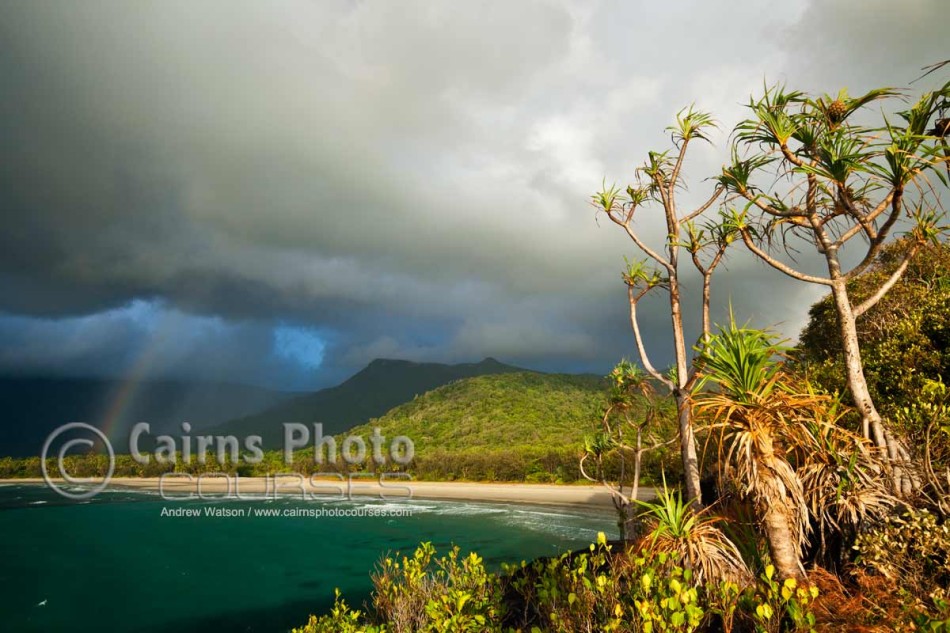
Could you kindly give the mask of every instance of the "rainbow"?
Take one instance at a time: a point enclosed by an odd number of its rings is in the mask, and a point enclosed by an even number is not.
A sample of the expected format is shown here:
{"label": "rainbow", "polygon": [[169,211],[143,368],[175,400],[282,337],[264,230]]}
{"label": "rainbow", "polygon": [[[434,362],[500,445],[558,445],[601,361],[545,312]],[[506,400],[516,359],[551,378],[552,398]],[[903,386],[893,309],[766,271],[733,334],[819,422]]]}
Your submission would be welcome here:
{"label": "rainbow", "polygon": [[142,348],[134,362],[119,386],[111,396],[101,417],[101,424],[99,428],[114,445],[117,438],[112,437],[118,423],[134,400],[157,356],[157,353],[169,335],[169,328],[164,327],[159,322],[159,327],[151,334],[150,339]]}

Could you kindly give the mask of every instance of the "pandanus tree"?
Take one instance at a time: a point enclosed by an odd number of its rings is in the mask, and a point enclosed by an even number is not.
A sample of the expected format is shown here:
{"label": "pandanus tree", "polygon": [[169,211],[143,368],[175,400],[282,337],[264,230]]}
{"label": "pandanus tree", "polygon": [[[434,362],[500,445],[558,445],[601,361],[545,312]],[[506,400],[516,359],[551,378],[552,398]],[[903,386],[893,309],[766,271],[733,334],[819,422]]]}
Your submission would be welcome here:
{"label": "pandanus tree", "polygon": [[649,451],[658,449],[668,442],[658,438],[656,430],[657,422],[668,414],[663,400],[659,399],[650,376],[629,361],[623,360],[609,373],[609,402],[601,421],[601,430],[585,437],[585,452],[580,462],[581,473],[587,479],[604,485],[609,492],[618,515],[618,524],[621,541],[633,541],[642,535],[640,509],[638,504],[643,457]]}
{"label": "pandanus tree", "polygon": [[781,577],[803,579],[805,574],[801,561],[801,552],[805,544],[809,527],[807,505],[801,482],[786,457],[800,427],[799,415],[813,404],[808,398],[801,398],[788,387],[775,357],[780,352],[765,332],[738,327],[733,323],[708,341],[700,356],[702,375],[698,388],[711,383],[715,389],[696,396],[697,411],[711,418],[710,428],[720,447],[720,467],[726,469],[719,477],[737,482],[743,494],[752,498],[768,542],[772,561]]}
{"label": "pandanus tree", "polygon": [[698,413],[706,422],[709,435],[719,449],[720,480],[734,482],[741,495],[751,499],[768,545],[771,558],[781,578],[804,579],[802,553],[816,527],[819,552],[824,550],[827,535],[834,533],[853,538],[869,521],[882,517],[896,502],[878,476],[881,464],[865,439],[836,424],[845,411],[833,397],[816,392],[804,379],[788,372],[782,357],[784,351],[767,331],[737,326],[734,321],[710,338],[699,356],[700,377],[694,399]]}
{"label": "pandanus tree", "polygon": [[[627,286],[630,320],[640,361],[647,373],[674,396],[677,407],[680,448],[687,496],[694,508],[701,508],[700,471],[689,396],[695,377],[691,350],[684,327],[682,276],[693,267],[702,278],[702,309],[703,338],[709,334],[709,312],[712,275],[722,261],[731,236],[721,228],[723,223],[709,221],[707,213],[716,206],[725,190],[723,185],[715,186],[704,202],[685,212],[681,209],[679,197],[686,185],[682,170],[691,142],[708,140],[707,135],[716,124],[708,114],[689,108],[678,113],[676,124],[668,128],[673,140],[673,148],[665,152],[650,152],[644,164],[635,171],[633,183],[623,191],[614,185],[593,195],[593,204],[627,234],[643,258],[629,262],[622,278]],[[640,328],[637,309],[641,300],[653,290],[664,291],[668,295],[675,364],[670,375],[662,374],[649,359]],[[649,227],[644,225],[644,214],[657,211],[666,239],[660,247],[651,246],[646,238]]]}
{"label": "pandanus tree", "polygon": [[[925,94],[893,122],[884,116],[883,125],[869,127],[856,122],[872,102],[897,97],[895,90],[877,89],[855,99],[845,93],[815,98],[779,87],[767,88],[763,96],[748,103],[753,116],[735,127],[732,160],[719,177],[720,185],[745,203],[732,211],[731,223],[749,250],[770,266],[796,280],[825,286],[832,295],[840,332],[849,393],[862,422],[862,431],[888,456],[895,491],[908,493],[915,483],[907,468],[909,452],[886,426],[873,401],[864,374],[856,322],[897,283],[922,245],[942,233],[940,196],[947,183],[943,165],[948,159],[944,139],[948,130],[941,117],[950,104],[950,83]],[[907,247],[894,271],[858,303],[853,302],[848,284],[871,266],[893,232],[904,223],[909,223]],[[824,261],[825,274],[813,274],[795,267],[793,254],[804,246],[817,252]]]}

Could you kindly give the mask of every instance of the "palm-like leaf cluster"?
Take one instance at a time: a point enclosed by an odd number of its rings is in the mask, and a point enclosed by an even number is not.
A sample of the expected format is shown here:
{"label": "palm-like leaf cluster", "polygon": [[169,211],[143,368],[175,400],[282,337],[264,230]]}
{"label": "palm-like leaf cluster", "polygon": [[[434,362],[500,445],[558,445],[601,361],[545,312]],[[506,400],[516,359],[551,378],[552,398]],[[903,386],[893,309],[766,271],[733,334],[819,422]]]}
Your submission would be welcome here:
{"label": "palm-like leaf cluster", "polygon": [[[847,231],[854,224],[865,225],[865,232],[873,241],[881,212],[879,202],[913,184],[917,185],[920,196],[926,195],[930,186],[924,174],[932,174],[947,184],[942,163],[950,170],[950,154],[939,124],[950,100],[950,82],[937,89],[924,94],[904,111],[897,112],[895,122],[885,119],[883,127],[871,128],[854,122],[859,112],[878,101],[900,97],[900,92],[887,88],[876,89],[852,99],[844,89],[835,97],[828,95],[814,97],[779,86],[767,87],[762,97],[750,100],[748,107],[752,116],[735,126],[733,157],[718,178],[722,185],[765,213],[769,222],[760,229],[760,235],[769,235],[780,227],[782,238],[790,227],[798,235],[805,219],[814,219],[831,234],[850,237],[859,233]],[[788,182],[785,193],[775,195],[756,187],[756,181],[768,182],[773,190],[776,176]]]}
{"label": "palm-like leaf cluster", "polygon": [[665,553],[672,564],[693,570],[694,577],[698,583],[710,582],[715,585],[724,580],[745,584],[749,583],[752,577],[739,551],[717,525],[718,520],[709,514],[707,509],[697,513],[683,500],[681,491],[674,492],[664,487],[653,502],[638,502],[644,509],[644,514],[652,524],[652,530],[645,540],[643,552],[652,557]]}
{"label": "palm-like leaf cluster", "polygon": [[867,441],[836,424],[843,412],[834,398],[817,392],[785,373],[778,359],[782,350],[767,332],[738,326],[733,322],[710,340],[701,352],[702,383],[714,383],[717,389],[695,395],[698,411],[710,420],[708,429],[718,441],[722,474],[736,483],[741,492],[753,501],[775,556],[776,546],[800,556],[815,523],[823,545],[829,531],[855,533],[868,518],[882,516],[895,502],[881,476],[884,466],[867,445]]}
{"label": "palm-like leaf cluster", "polygon": [[738,403],[752,404],[768,397],[775,385],[774,378],[780,369],[774,358],[785,350],[775,344],[768,332],[745,327],[739,327],[734,322],[728,327],[723,329],[707,343],[700,356],[702,376],[698,386],[704,386],[712,380],[720,390]]}
{"label": "palm-like leaf cluster", "polygon": [[776,373],[762,383],[761,391],[736,394],[726,391],[704,394],[697,399],[699,411],[713,418],[708,430],[719,436],[721,451],[720,460],[725,476],[736,481],[741,491],[753,499],[761,516],[770,511],[778,510],[782,512],[795,547],[799,551],[804,547],[810,527],[806,497],[803,487],[794,467],[787,459],[789,453],[801,440],[802,419],[814,403],[812,397],[803,397],[787,391],[783,374]]}
{"label": "palm-like leaf cluster", "polygon": [[829,411],[826,420],[805,422],[806,429],[802,436],[805,441],[798,448],[796,459],[798,465],[796,471],[801,481],[808,509],[819,529],[820,549],[824,550],[828,535],[833,532],[853,537],[870,521],[885,516],[897,502],[881,476],[885,466],[875,452],[870,450],[865,439],[831,422],[837,417],[835,411]]}

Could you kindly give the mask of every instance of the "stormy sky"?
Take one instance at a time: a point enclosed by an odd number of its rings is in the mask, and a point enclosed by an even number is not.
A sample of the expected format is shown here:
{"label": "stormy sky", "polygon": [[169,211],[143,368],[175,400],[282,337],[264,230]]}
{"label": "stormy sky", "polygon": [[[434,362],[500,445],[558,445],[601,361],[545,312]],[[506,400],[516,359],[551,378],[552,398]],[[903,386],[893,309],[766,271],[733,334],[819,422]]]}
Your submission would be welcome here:
{"label": "stormy sky", "polygon": [[[692,103],[715,114],[725,130],[694,155],[685,202],[701,199],[727,153],[726,133],[743,115],[742,103],[767,80],[815,92],[909,84],[925,65],[948,58],[941,0],[717,1],[677,2],[358,2],[303,1],[69,2],[0,0],[0,373],[159,377],[242,382],[306,390],[338,382],[376,356],[463,363],[488,356],[542,370],[605,372],[620,357],[634,355],[619,270],[632,245],[587,204],[603,180],[625,182],[648,150],[666,148],[665,127],[679,108]],[[819,289],[786,279],[737,250],[718,281],[718,316],[730,300],[737,315],[795,337]],[[656,363],[669,362],[667,317],[661,301],[644,309],[644,327]],[[659,224],[648,221],[644,231],[658,239]]]}

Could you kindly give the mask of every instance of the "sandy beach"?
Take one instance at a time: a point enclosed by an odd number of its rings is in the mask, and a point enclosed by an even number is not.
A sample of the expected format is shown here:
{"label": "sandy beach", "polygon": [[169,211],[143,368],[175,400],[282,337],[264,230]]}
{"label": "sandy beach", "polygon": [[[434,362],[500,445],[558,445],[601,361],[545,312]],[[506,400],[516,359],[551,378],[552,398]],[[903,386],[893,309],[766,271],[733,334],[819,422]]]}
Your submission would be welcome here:
{"label": "sandy beach", "polygon": [[[204,496],[220,497],[227,494],[256,495],[305,495],[313,499],[337,500],[351,497],[373,497],[391,500],[403,500],[408,498],[539,504],[544,505],[581,506],[611,509],[612,504],[609,492],[603,486],[504,483],[444,482],[392,480],[381,483],[374,479],[356,478],[350,481],[331,479],[311,480],[293,477],[205,477],[200,480],[183,477],[166,477],[163,482],[158,478],[113,478],[109,484],[110,488],[128,488],[158,492],[160,490],[170,497],[183,498],[200,492]],[[43,479],[2,479],[0,483],[43,483]],[[642,488],[640,499],[652,498],[655,493],[653,488]]]}

